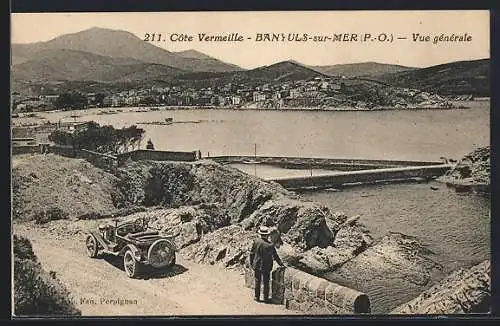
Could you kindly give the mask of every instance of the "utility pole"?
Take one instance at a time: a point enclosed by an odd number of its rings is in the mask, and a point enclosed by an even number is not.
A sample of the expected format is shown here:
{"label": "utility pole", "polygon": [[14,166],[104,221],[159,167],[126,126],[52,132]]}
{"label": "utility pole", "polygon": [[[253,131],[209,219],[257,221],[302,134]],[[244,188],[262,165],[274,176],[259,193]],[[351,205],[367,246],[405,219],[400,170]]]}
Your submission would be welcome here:
{"label": "utility pole", "polygon": [[257,176],[256,170],[257,158],[257,145],[255,142],[254,147],[254,175]]}

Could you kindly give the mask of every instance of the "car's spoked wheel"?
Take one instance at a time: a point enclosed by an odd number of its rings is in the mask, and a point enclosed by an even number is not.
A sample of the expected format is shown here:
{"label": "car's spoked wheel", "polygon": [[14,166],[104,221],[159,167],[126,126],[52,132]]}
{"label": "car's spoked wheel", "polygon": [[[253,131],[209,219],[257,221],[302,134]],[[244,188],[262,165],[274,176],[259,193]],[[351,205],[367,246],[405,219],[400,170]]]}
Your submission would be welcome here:
{"label": "car's spoked wheel", "polygon": [[86,247],[87,253],[89,257],[93,258],[97,257],[98,253],[98,248],[97,241],[94,235],[90,234],[89,234],[86,239]]}
{"label": "car's spoked wheel", "polygon": [[140,264],[134,257],[131,251],[127,250],[125,253],[124,258],[124,268],[126,273],[128,277],[134,278],[138,276],[139,272]]}

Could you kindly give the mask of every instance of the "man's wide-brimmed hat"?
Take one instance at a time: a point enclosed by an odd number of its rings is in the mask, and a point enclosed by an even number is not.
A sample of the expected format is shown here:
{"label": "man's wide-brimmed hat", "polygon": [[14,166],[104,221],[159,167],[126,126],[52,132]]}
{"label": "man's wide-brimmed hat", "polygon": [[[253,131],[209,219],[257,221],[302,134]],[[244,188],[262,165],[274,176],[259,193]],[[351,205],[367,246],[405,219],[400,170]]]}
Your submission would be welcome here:
{"label": "man's wide-brimmed hat", "polygon": [[259,234],[262,235],[269,235],[271,232],[269,228],[265,226],[260,226],[259,230],[258,231]]}

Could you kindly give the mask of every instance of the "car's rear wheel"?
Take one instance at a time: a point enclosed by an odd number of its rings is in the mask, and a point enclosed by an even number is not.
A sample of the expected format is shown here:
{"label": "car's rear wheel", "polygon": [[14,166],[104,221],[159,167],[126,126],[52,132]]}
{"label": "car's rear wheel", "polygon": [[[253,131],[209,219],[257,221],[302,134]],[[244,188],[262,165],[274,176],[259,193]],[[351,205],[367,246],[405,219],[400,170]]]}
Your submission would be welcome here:
{"label": "car's rear wheel", "polygon": [[172,243],[165,239],[159,239],[152,244],[148,250],[147,258],[150,265],[155,268],[163,268],[171,265],[172,260],[174,259],[175,253],[174,247]]}
{"label": "car's rear wheel", "polygon": [[98,247],[97,240],[94,235],[90,234],[89,234],[86,239],[86,248],[87,254],[90,258],[94,258],[97,257],[98,253]]}
{"label": "car's rear wheel", "polygon": [[136,278],[139,274],[140,264],[135,258],[131,250],[127,250],[124,255],[124,268],[126,273],[128,277],[132,278]]}

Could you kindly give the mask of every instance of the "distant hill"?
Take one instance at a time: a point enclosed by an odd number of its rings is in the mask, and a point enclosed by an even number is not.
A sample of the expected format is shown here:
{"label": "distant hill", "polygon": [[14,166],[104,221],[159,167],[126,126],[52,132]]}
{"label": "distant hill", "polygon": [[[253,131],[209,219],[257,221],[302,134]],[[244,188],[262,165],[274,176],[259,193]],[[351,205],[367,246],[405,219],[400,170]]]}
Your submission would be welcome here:
{"label": "distant hill", "polygon": [[205,54],[195,50],[190,49],[192,50],[181,51],[179,52],[173,52],[178,56],[184,58],[198,59],[201,60],[212,59],[211,57]]}
{"label": "distant hill", "polygon": [[365,63],[342,64],[323,66],[311,66],[310,68],[330,76],[336,76],[357,77],[368,76],[372,77],[390,73],[393,73],[412,70],[417,68],[415,68],[397,65],[377,63],[378,62],[363,62]]}
{"label": "distant hill", "polygon": [[206,85],[228,83],[246,83],[250,85],[261,85],[265,83],[271,83],[304,80],[326,75],[319,72],[292,61],[285,61],[266,66],[261,67],[254,69],[245,71],[217,73],[188,73],[180,75],[175,79],[188,83],[194,83],[200,85]]}
{"label": "distant hill", "polygon": [[12,64],[18,64],[27,61],[36,57],[39,51],[62,49],[81,51],[114,58],[125,57],[136,59],[148,63],[156,63],[188,71],[210,71],[217,72],[242,70],[239,66],[226,63],[206,55],[193,56],[171,52],[144,41],[132,33],[125,31],[100,28],[93,28],[71,34],[66,34],[55,38],[49,41],[27,44],[12,44]]}
{"label": "distant hill", "polygon": [[107,56],[103,56],[81,51],[63,49],[45,50],[37,52],[36,57],[20,64],[14,65],[12,69],[12,78],[17,81],[24,80],[35,82],[72,81],[96,81],[107,82],[130,81],[161,79],[171,80],[175,76],[185,72],[179,69],[157,64],[145,63],[135,59],[129,58],[114,58]]}
{"label": "distant hill", "polygon": [[395,86],[420,89],[426,91],[431,91],[443,95],[459,95],[470,94],[476,96],[490,96],[490,59],[481,59],[479,60],[454,62],[425,68],[381,75],[377,79]]}
{"label": "distant hill", "polygon": [[320,76],[324,76],[324,74],[307,67],[296,62],[290,61],[284,61],[271,65],[258,68],[244,72],[249,78],[262,79],[267,79],[271,81],[287,81],[304,80]]}

